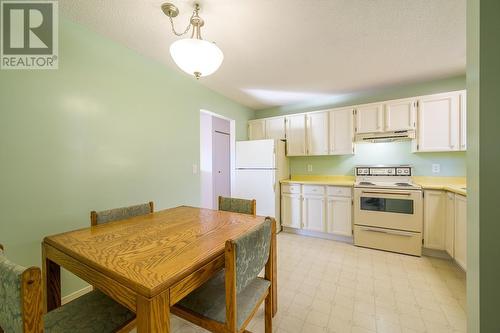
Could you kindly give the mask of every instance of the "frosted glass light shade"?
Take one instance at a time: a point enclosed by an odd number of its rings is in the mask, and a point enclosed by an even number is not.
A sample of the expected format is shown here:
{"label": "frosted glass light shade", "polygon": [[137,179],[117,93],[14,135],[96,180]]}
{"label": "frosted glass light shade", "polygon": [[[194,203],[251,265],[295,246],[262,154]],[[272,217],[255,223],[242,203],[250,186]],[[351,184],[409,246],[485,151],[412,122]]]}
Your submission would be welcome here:
{"label": "frosted glass light shade", "polygon": [[198,77],[201,76],[207,76],[215,72],[220,66],[223,60],[223,53],[214,43],[199,39],[188,38],[178,40],[171,44],[170,49],[171,56],[178,67],[187,73]]}

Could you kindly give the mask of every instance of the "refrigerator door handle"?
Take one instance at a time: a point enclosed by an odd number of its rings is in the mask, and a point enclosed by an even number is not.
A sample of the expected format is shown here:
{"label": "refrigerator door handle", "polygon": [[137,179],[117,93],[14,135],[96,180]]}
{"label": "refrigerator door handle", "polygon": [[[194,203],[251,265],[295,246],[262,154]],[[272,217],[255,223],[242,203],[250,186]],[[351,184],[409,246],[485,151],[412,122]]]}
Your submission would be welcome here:
{"label": "refrigerator door handle", "polygon": [[277,174],[273,173],[273,182],[272,180],[273,191],[275,194],[276,190],[276,175]]}

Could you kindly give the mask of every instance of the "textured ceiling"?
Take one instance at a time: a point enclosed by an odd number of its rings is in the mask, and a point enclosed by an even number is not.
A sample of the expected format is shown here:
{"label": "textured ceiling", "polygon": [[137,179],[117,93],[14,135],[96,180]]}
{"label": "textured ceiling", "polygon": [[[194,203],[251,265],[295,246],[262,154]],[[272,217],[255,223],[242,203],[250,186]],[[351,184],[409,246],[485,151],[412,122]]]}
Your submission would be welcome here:
{"label": "textured ceiling", "polygon": [[[202,32],[204,38],[216,42],[224,53],[225,59],[220,69],[213,75],[200,80],[201,84],[254,109],[299,102],[315,98],[447,77],[465,73],[466,58],[465,21],[466,0],[202,0],[200,16],[207,22]],[[177,38],[171,32],[169,23],[159,7],[164,1],[148,0],[59,0],[63,15],[121,43],[144,55],[176,68],[169,54],[169,45]],[[174,20],[177,30],[184,30],[192,11],[193,1],[171,0],[180,8],[180,15]]]}

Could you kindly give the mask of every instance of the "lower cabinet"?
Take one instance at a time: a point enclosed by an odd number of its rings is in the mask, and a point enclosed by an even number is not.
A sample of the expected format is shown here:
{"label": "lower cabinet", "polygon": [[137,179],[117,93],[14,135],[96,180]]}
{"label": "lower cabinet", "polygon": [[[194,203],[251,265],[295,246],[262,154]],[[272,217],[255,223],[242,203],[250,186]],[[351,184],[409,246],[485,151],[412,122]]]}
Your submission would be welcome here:
{"label": "lower cabinet", "polygon": [[293,184],[292,186],[288,185],[283,187],[281,198],[282,208],[282,225],[286,227],[318,232],[324,232],[341,236],[352,236],[352,189],[349,187],[343,187],[319,185],[307,185]]}
{"label": "lower cabinet", "polygon": [[446,208],[446,195],[444,191],[436,190],[426,190],[424,193],[424,247],[426,248],[438,250],[445,250],[445,230]]}
{"label": "lower cabinet", "polygon": [[457,263],[466,271],[467,259],[466,261],[467,247],[467,241],[466,237],[467,225],[467,200],[465,196],[459,195],[455,195],[455,213],[454,211],[455,219],[455,230],[454,239],[455,247],[454,252],[454,257]]}
{"label": "lower cabinet", "polygon": [[446,195],[446,209],[445,232],[445,249],[449,256],[453,258],[455,255],[454,247],[455,241],[454,243],[455,231],[455,194],[448,192]]}

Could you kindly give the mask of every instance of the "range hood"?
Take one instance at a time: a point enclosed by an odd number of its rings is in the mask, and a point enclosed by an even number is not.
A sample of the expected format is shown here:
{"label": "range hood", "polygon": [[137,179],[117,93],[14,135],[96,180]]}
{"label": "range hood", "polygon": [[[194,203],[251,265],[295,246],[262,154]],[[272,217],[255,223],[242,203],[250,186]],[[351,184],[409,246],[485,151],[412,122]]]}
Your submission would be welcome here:
{"label": "range hood", "polygon": [[399,131],[385,132],[370,133],[356,134],[355,139],[356,142],[389,142],[400,141],[411,140],[415,139],[416,135],[414,130],[403,130]]}

